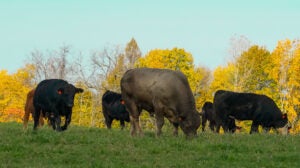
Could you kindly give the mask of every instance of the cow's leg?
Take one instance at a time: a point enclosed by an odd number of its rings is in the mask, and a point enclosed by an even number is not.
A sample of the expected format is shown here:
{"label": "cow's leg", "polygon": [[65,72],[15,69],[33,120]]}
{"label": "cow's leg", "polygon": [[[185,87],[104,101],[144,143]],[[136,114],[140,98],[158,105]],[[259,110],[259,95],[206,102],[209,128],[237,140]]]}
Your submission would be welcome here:
{"label": "cow's leg", "polygon": [[41,128],[44,124],[44,120],[43,117],[44,117],[42,112],[40,114],[39,121],[39,125]]}
{"label": "cow's leg", "polygon": [[216,130],[215,131],[216,133],[220,133],[221,124],[220,126],[220,124],[216,124]]}
{"label": "cow's leg", "polygon": [[174,136],[178,136],[178,130],[179,124],[177,123],[173,123],[174,128],[173,133]]}
{"label": "cow's leg", "polygon": [[234,133],[235,132],[237,128],[235,122],[235,120],[231,118],[229,118],[228,121],[228,132],[230,133]]}
{"label": "cow's leg", "polygon": [[53,130],[56,130],[55,116],[53,112],[49,113],[48,111],[46,114],[46,116],[47,116],[50,123],[50,126],[52,126]]}
{"label": "cow's leg", "polygon": [[222,127],[225,133],[229,132],[228,123],[227,119],[224,121],[223,119],[222,123]]}
{"label": "cow's leg", "polygon": [[113,119],[112,118],[108,116],[109,117],[105,118],[105,123],[108,129],[111,129],[111,127]]}
{"label": "cow's leg", "polygon": [[26,106],[24,115],[23,120],[23,128],[26,129],[27,129],[28,122],[30,115],[30,111],[26,109],[28,108]]}
{"label": "cow's leg", "polygon": [[41,109],[37,107],[36,109],[35,107],[35,111],[33,116],[34,118],[34,128],[32,129],[36,130],[39,123],[39,120]]}
{"label": "cow's leg", "polygon": [[63,127],[62,125],[62,129],[61,127],[62,131],[66,130],[71,121],[72,113],[71,111],[65,118],[65,123]]}
{"label": "cow's leg", "polygon": [[[215,131],[215,126],[214,122],[210,121],[209,124],[209,128],[210,126],[211,131],[215,132],[216,130]],[[204,127],[205,127],[205,126],[204,125]]]}
{"label": "cow's leg", "polygon": [[121,119],[120,122],[121,130],[123,130],[125,126],[125,123],[123,119]]}
{"label": "cow's leg", "polygon": [[58,111],[57,112],[56,108],[52,108],[51,112],[52,110],[52,113],[50,115],[52,121],[51,122],[54,130],[58,131],[62,131],[61,124],[61,118]]}
{"label": "cow's leg", "polygon": [[156,135],[159,136],[160,136],[162,132],[162,128],[164,124],[164,117],[161,112],[159,112],[155,114],[156,122],[156,127],[157,127],[156,131]]}
{"label": "cow's leg", "polygon": [[133,101],[129,99],[126,102],[125,101],[127,110],[130,114],[130,119],[131,127],[131,131],[130,129],[131,136],[136,136],[138,133],[141,137],[143,134],[143,133],[140,127],[139,123],[139,119],[140,111],[142,111],[138,109],[134,101]]}
{"label": "cow's leg", "polygon": [[57,116],[56,114],[55,119],[56,131],[60,132],[61,130],[62,132],[61,123],[61,118],[58,114]]}
{"label": "cow's leg", "polygon": [[[202,132],[206,131],[205,130],[206,123],[207,121],[207,119],[204,115],[202,118],[202,124],[201,122],[202,126]],[[210,124],[209,125],[210,127]]]}
{"label": "cow's leg", "polygon": [[250,134],[255,133],[259,132],[258,131],[259,124],[254,121],[253,120],[251,127]]}
{"label": "cow's leg", "polygon": [[105,121],[105,124],[108,129],[111,129],[112,120],[114,120],[108,115],[111,113],[103,104],[102,106],[102,110]]}
{"label": "cow's leg", "polygon": [[271,127],[263,127],[263,129],[264,133],[268,133],[270,131]]}

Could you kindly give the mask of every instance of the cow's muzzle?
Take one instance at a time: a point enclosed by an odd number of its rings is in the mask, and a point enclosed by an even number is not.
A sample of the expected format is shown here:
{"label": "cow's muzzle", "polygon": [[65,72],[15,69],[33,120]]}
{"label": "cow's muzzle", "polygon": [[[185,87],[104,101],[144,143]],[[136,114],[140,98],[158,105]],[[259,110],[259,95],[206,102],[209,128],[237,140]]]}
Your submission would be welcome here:
{"label": "cow's muzzle", "polygon": [[277,128],[277,130],[280,134],[284,135],[288,135],[289,133],[289,129],[291,128],[290,123],[287,123],[286,125],[281,128]]}

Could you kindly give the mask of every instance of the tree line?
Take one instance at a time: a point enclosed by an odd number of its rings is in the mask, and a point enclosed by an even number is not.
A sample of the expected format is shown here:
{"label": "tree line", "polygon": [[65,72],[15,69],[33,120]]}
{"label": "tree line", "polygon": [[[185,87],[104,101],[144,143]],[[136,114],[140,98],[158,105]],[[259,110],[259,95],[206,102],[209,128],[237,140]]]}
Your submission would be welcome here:
{"label": "tree line", "polygon": [[[36,86],[41,80],[53,78],[64,79],[77,86],[85,89],[85,93],[79,94],[75,97],[75,105],[73,109],[72,124],[76,125],[96,127],[105,127],[101,106],[101,102],[102,94],[107,90],[111,90],[116,92],[120,92],[120,80],[122,76],[128,69],[140,67],[163,68],[182,71],[187,76],[196,101],[197,108],[200,112],[203,104],[207,101],[212,101],[214,92],[219,89],[241,92],[249,92],[266,95],[273,99],[282,111],[288,114],[289,119],[293,127],[292,132],[296,133],[300,131],[300,124],[299,120],[300,112],[300,40],[289,40],[289,39],[278,41],[276,48],[272,51],[268,51],[265,47],[257,45],[251,45],[249,40],[243,36],[236,36],[231,39],[229,54],[231,59],[227,63],[212,70],[200,65],[195,65],[192,54],[186,51],[182,48],[162,49],[154,49],[143,55],[142,54],[137,43],[133,37],[123,49],[121,46],[112,46],[106,47],[99,51],[94,51],[87,55],[81,52],[75,53],[70,46],[63,46],[56,50],[43,51],[37,50],[32,51],[28,60],[25,65],[12,74],[10,74],[5,70],[0,70],[1,81],[0,82],[0,122],[7,122],[11,121],[22,122],[24,111],[24,106],[27,92]],[[149,129],[154,129],[154,119],[150,118],[148,113],[143,113],[142,118],[142,124]],[[242,125],[248,132],[251,123],[247,122],[238,122],[238,125]],[[119,127],[115,122],[112,127]],[[86,61],[85,57],[89,57],[89,61]]]}

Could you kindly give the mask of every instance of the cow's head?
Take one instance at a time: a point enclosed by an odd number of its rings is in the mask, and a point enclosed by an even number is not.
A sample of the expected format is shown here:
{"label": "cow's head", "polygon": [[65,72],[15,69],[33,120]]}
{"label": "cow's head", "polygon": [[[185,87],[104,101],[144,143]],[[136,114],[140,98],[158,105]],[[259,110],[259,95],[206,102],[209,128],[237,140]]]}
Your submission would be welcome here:
{"label": "cow's head", "polygon": [[57,93],[61,98],[61,99],[66,106],[69,107],[73,107],[74,103],[74,98],[76,93],[80,93],[84,91],[83,89],[79,88],[76,87],[71,84],[68,84],[64,86],[59,88],[58,90],[57,88]]}
{"label": "cow's head", "polygon": [[284,114],[282,114],[281,118],[277,121],[275,127],[276,127],[278,132],[283,135],[287,135],[289,131],[289,130],[291,127],[290,128],[290,123],[288,122],[288,118],[286,113]]}
{"label": "cow's head", "polygon": [[198,113],[199,112],[195,112],[191,114],[186,116],[180,116],[178,120],[179,120],[179,124],[181,129],[182,129],[186,136],[190,137],[192,136],[196,136],[197,134],[197,129],[199,128],[201,121],[200,122],[200,117]]}

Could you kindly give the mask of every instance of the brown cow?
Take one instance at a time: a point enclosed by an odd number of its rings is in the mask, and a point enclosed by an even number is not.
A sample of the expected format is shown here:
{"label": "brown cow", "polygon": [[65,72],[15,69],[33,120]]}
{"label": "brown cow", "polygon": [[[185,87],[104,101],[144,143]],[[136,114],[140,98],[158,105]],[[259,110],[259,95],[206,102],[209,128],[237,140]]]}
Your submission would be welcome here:
{"label": "brown cow", "polygon": [[[27,93],[27,97],[24,110],[25,111],[23,119],[23,125],[24,129],[27,129],[28,122],[30,115],[31,112],[32,116],[32,118],[35,112],[35,109],[33,103],[33,98],[35,91],[35,89],[33,89]],[[43,116],[41,112],[41,114],[39,120],[39,126],[43,126],[44,124]]]}

